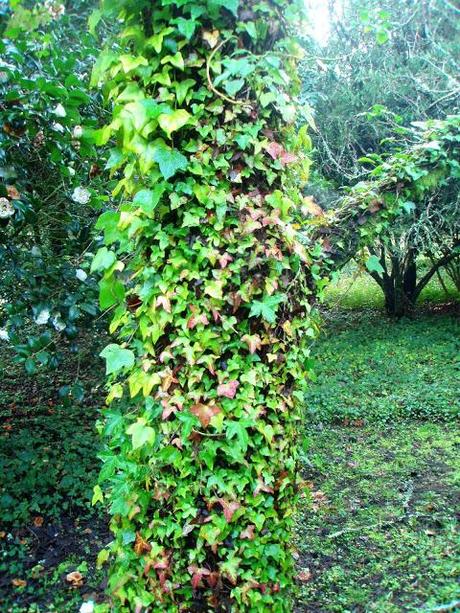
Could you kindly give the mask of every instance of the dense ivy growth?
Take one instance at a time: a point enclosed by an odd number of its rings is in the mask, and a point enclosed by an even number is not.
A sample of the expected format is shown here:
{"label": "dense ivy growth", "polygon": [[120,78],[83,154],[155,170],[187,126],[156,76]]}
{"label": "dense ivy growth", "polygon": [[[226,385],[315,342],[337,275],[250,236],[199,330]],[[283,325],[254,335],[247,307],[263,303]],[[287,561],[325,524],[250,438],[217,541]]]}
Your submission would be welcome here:
{"label": "dense ivy growth", "polygon": [[92,270],[102,272],[101,308],[115,307],[110,331],[119,337],[102,352],[111,381],[104,431],[107,441],[102,478],[104,489],[96,488],[94,501],[107,497],[115,539],[111,552],[102,552],[101,559],[111,556],[110,589],[120,610],[188,611],[193,610],[288,610],[293,561],[290,549],[291,526],[296,496],[296,424],[300,415],[299,402],[309,369],[308,340],[315,335],[305,271],[311,262],[293,224],[301,198],[299,189],[308,172],[306,127],[299,130],[294,98],[299,88],[295,67],[301,51],[290,35],[300,27],[300,9],[296,1],[248,2],[213,0],[105,1],[100,16],[118,17],[125,26],[119,37],[120,52],[111,46],[102,54],[93,72],[93,85],[101,84],[113,107],[113,120],[98,135],[99,140],[117,139],[108,166],[120,180],[114,194],[121,194],[120,209],[104,213],[98,223],[106,242],[96,255]]}

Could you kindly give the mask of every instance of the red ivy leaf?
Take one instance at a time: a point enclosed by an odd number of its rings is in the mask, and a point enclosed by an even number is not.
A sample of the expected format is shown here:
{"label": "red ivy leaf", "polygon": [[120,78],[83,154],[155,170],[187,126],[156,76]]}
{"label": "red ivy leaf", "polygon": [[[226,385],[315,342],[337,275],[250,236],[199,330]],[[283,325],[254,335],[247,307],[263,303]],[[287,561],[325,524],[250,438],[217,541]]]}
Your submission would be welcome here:
{"label": "red ivy leaf", "polygon": [[225,499],[219,498],[218,501],[221,505],[223,510],[226,521],[230,523],[234,514],[241,506],[238,502],[234,501],[227,502]]}
{"label": "red ivy leaf", "polygon": [[197,403],[191,407],[190,411],[198,418],[200,422],[203,427],[207,427],[211,421],[212,417],[220,413],[221,409],[216,405],[205,404],[201,403]]}
{"label": "red ivy leaf", "polygon": [[197,589],[200,585],[202,577],[211,575],[211,570],[204,568],[200,568],[195,565],[191,565],[188,567],[188,571],[192,576],[191,582],[193,589]]}
{"label": "red ivy leaf", "polygon": [[237,390],[239,386],[239,382],[237,380],[233,380],[229,382],[218,386],[217,393],[220,396],[226,397],[231,399],[235,397]]}

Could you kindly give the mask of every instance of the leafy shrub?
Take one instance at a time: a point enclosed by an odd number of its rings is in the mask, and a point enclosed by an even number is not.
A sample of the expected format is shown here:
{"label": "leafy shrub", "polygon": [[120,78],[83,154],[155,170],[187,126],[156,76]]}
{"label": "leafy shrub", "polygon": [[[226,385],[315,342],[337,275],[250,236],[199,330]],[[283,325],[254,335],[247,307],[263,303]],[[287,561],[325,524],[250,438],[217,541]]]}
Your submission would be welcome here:
{"label": "leafy shrub", "polygon": [[31,10],[16,2],[15,11],[8,22],[0,44],[0,200],[0,274],[2,281],[0,300],[0,325],[9,336],[28,372],[32,373],[45,365],[56,366],[58,362],[56,341],[62,338],[74,344],[81,323],[87,324],[97,312],[97,285],[88,275],[94,224],[105,198],[100,179],[101,169],[91,137],[91,126],[96,126],[100,109],[98,94],[88,92],[89,70],[95,54],[94,37],[87,33],[85,16],[92,3],[78,3],[79,14],[62,14],[55,2],[37,6]]}

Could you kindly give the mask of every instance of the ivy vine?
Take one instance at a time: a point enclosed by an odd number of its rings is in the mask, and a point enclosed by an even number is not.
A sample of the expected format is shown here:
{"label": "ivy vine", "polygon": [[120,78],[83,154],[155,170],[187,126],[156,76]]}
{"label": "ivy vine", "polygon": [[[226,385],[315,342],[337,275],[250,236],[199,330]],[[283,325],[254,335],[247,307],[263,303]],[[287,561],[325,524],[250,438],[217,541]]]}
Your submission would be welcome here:
{"label": "ivy vine", "polygon": [[309,302],[312,291],[305,272],[312,259],[298,238],[296,217],[309,167],[307,127],[299,127],[295,98],[300,88],[295,65],[302,54],[292,35],[301,28],[301,2],[274,0],[252,1],[224,0],[105,0],[92,20],[117,18],[123,25],[117,42],[102,53],[93,70],[93,85],[100,86],[113,106],[112,122],[94,135],[99,144],[116,141],[107,166],[118,179],[119,209],[105,212],[97,222],[106,242],[94,258],[93,269],[103,275],[100,287],[100,307],[113,309],[111,332],[118,337],[103,350],[110,382],[108,406],[101,428],[107,440],[100,485],[95,488],[94,502],[105,499],[112,515],[113,545],[101,553],[99,561],[111,560],[110,591],[120,611],[288,610],[293,573],[291,530],[297,493],[295,440],[304,387],[310,366],[308,345],[317,328]]}

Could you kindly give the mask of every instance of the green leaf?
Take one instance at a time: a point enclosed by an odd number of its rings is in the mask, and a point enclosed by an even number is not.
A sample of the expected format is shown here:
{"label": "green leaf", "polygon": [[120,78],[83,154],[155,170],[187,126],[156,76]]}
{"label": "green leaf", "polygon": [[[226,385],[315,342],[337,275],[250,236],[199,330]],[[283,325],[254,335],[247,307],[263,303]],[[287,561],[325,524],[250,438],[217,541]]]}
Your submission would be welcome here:
{"label": "green leaf", "polygon": [[105,279],[101,279],[99,283],[99,304],[101,309],[104,310],[109,308],[115,304],[120,303],[125,299],[125,290],[122,282],[113,277]]}
{"label": "green leaf", "polygon": [[171,138],[171,134],[181,128],[188,123],[191,116],[186,110],[180,109],[170,114],[161,114],[158,118],[158,122],[160,126],[167,134],[169,138]]}
{"label": "green leaf", "polygon": [[251,305],[250,317],[258,317],[260,316],[268,322],[273,324],[276,320],[276,313],[280,303],[282,303],[285,299],[285,294],[275,294],[271,296],[266,296],[263,301],[254,300]]}
{"label": "green leaf", "polygon": [[133,200],[133,203],[139,206],[145,213],[149,214],[153,213],[161,198],[165,190],[165,184],[157,184],[153,190],[144,189],[137,192]]}
{"label": "green leaf", "polygon": [[117,344],[112,343],[106,346],[102,352],[99,355],[106,360],[106,375],[116,373],[125,368],[130,368],[134,365],[135,359],[135,355],[131,350],[123,348]]}
{"label": "green leaf", "polygon": [[96,224],[96,229],[104,231],[104,241],[107,245],[115,242],[121,238],[121,232],[118,227],[118,225],[120,218],[120,213],[113,211],[105,211],[99,218]]}
{"label": "green leaf", "polygon": [[100,486],[96,485],[93,489],[93,495],[91,503],[92,505],[93,506],[99,502],[103,503],[104,499],[102,490]]}
{"label": "green leaf", "polygon": [[99,9],[95,9],[91,14],[88,19],[88,29],[90,33],[94,35],[96,30],[96,28],[101,19],[103,15],[102,11]]}
{"label": "green leaf", "polygon": [[117,258],[114,252],[108,250],[107,247],[103,247],[98,250],[91,264],[91,272],[100,271],[104,271],[110,268],[115,262]]}
{"label": "green leaf", "polygon": [[191,39],[195,31],[197,23],[193,20],[187,20],[183,18],[177,18],[177,26],[179,31],[187,40]]}
{"label": "green leaf", "polygon": [[387,30],[378,30],[376,34],[376,40],[379,45],[382,45],[386,43],[389,39],[389,35]]}
{"label": "green leaf", "polygon": [[134,449],[138,449],[146,444],[153,444],[155,439],[155,430],[151,427],[146,425],[145,419],[139,418],[136,422],[131,425],[127,430],[127,434],[131,435],[132,439],[132,444]]}
{"label": "green leaf", "polygon": [[177,68],[181,69],[179,70],[184,70],[185,66],[184,60],[182,55],[179,51],[174,55],[168,55],[162,58],[161,63],[162,64],[170,63],[171,64]]}
{"label": "green leaf", "polygon": [[188,159],[175,149],[169,148],[164,144],[162,145],[158,145],[155,149],[153,157],[154,161],[159,164],[161,174],[167,180],[173,176],[179,171],[187,169],[188,163]]}
{"label": "green leaf", "polygon": [[224,88],[228,95],[233,97],[241,90],[244,85],[245,81],[242,79],[238,79],[234,80],[227,80],[224,85]]}
{"label": "green leaf", "polygon": [[211,8],[224,8],[231,12],[236,18],[238,16],[239,0],[209,0],[209,4]]}
{"label": "green leaf", "polygon": [[365,264],[368,271],[377,273],[380,276],[382,276],[384,272],[384,268],[382,266],[378,257],[374,255],[371,255],[368,259]]}

